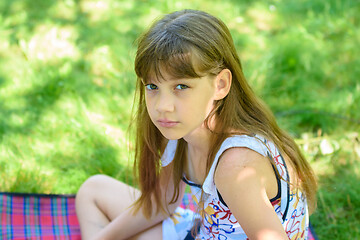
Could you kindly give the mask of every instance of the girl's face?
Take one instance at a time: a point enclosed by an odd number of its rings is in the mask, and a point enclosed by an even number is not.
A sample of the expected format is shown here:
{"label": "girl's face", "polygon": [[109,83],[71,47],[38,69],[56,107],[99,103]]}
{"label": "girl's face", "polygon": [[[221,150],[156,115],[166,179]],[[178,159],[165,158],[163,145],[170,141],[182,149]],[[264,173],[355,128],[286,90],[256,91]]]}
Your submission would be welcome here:
{"label": "girl's face", "polygon": [[173,140],[189,136],[198,129],[203,127],[204,121],[211,111],[213,107],[215,88],[215,76],[207,76],[199,78],[189,79],[172,79],[168,74],[163,74],[163,79],[160,81],[149,81],[145,86],[145,99],[148,113],[152,121],[166,139]]}

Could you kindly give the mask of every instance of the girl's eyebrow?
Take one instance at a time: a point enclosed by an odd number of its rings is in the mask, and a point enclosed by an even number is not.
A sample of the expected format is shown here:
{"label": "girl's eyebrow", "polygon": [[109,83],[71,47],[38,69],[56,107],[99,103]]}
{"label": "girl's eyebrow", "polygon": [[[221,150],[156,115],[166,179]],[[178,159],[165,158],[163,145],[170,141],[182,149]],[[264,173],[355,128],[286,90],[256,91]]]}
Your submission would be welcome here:
{"label": "girl's eyebrow", "polygon": [[183,81],[193,81],[201,78],[195,78],[197,77],[193,78],[171,78],[167,79],[170,81],[174,81],[178,82]]}
{"label": "girl's eyebrow", "polygon": [[180,79],[173,78],[175,79],[170,79],[170,81],[180,82],[187,81],[191,81],[195,79],[184,78]]}
{"label": "girl's eyebrow", "polygon": [[146,84],[148,83],[152,83],[165,82],[163,81],[168,82],[166,81],[173,82],[190,82],[190,81],[192,82],[197,79],[201,79],[199,78],[181,78],[173,77],[169,77],[165,79],[161,78],[162,79],[153,78],[149,78],[145,81],[141,81]]}

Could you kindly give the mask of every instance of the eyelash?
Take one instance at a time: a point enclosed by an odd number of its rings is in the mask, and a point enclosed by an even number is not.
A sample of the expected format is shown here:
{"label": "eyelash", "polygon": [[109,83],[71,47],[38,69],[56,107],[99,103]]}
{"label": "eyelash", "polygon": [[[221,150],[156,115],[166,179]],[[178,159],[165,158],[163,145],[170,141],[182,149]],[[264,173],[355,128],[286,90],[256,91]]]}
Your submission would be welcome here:
{"label": "eyelash", "polygon": [[[178,84],[175,88],[178,90],[183,90],[188,88],[190,87],[184,84]],[[180,87],[180,88],[177,87],[181,86]]]}
{"label": "eyelash", "polygon": [[[156,90],[159,88],[154,84],[146,84],[145,86],[147,90]],[[190,87],[184,84],[179,84],[177,85],[176,85],[175,89],[178,90],[184,90]]]}
{"label": "eyelash", "polygon": [[145,86],[147,90],[156,90],[157,88],[158,87],[154,84],[146,84]]}

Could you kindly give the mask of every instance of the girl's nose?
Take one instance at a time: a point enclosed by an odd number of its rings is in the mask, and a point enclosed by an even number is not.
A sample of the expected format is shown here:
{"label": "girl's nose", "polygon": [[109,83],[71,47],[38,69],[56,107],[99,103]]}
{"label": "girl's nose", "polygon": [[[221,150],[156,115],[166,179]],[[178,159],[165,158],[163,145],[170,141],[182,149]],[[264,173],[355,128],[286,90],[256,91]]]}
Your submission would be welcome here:
{"label": "girl's nose", "polygon": [[156,110],[159,112],[170,112],[174,111],[174,104],[173,100],[170,96],[165,94],[161,94],[158,99],[156,106]]}

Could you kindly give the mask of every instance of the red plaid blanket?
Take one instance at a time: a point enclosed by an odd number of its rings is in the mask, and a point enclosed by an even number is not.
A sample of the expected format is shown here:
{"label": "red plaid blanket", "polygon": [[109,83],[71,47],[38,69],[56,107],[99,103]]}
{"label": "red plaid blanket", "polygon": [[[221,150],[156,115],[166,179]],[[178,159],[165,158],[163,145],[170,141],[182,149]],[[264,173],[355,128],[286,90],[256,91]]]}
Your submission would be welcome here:
{"label": "red plaid blanket", "polygon": [[[0,193],[0,215],[1,219],[0,230],[0,239],[9,239],[50,240],[80,240],[81,238],[79,226],[75,210],[75,195],[52,195],[32,194]],[[194,202],[189,194],[185,194],[182,202],[181,207],[195,210]],[[309,229],[309,240],[315,239],[311,231]]]}
{"label": "red plaid blanket", "polygon": [[0,213],[1,217],[0,234],[0,239],[29,239],[33,240],[74,239],[72,240],[81,239],[78,221],[76,216],[75,207],[75,200],[74,196],[58,195],[49,195],[4,193],[0,193]]}

